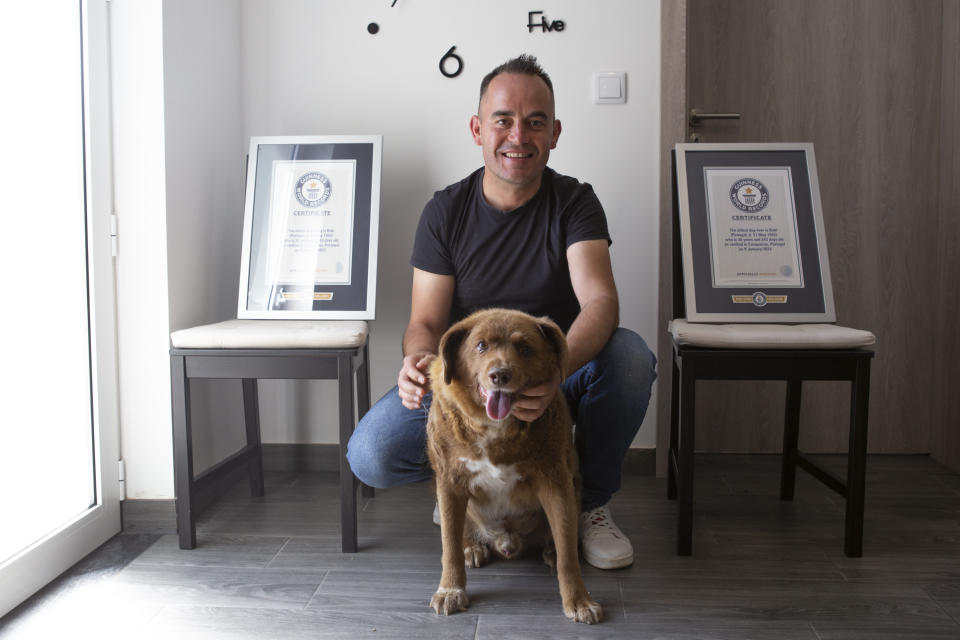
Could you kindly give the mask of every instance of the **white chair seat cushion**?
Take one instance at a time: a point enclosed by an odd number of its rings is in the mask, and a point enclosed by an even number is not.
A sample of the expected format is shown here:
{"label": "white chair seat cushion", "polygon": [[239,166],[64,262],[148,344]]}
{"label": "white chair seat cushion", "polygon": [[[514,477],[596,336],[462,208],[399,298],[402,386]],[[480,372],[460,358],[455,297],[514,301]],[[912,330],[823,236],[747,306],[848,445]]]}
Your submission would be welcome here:
{"label": "white chair seat cushion", "polygon": [[349,348],[363,345],[367,341],[368,327],[367,321],[303,320],[243,320],[237,319],[171,332],[171,343],[174,348],[218,349],[235,348],[262,348],[271,349],[294,348]]}
{"label": "white chair seat cushion", "polygon": [[764,349],[816,349],[859,348],[873,345],[876,341],[875,335],[868,331],[827,324],[808,324],[792,325],[770,324],[721,324],[691,323],[683,319],[673,319],[668,328],[675,343],[684,346],[693,346],[719,348]]}

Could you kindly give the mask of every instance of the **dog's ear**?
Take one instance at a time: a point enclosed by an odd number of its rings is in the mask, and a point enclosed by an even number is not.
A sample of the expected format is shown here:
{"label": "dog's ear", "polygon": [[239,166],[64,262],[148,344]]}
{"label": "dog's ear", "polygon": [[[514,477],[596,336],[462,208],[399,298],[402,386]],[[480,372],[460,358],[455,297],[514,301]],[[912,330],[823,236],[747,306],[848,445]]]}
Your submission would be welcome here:
{"label": "dog's ear", "polygon": [[460,348],[470,328],[462,322],[453,326],[445,333],[441,339],[439,347],[439,355],[442,361],[443,379],[446,384],[450,384],[457,369]]}
{"label": "dog's ear", "polygon": [[549,344],[550,344],[557,356],[561,374],[561,380],[565,379],[567,374],[568,349],[566,339],[564,334],[557,324],[552,321],[549,317],[544,316],[537,319],[538,328]]}

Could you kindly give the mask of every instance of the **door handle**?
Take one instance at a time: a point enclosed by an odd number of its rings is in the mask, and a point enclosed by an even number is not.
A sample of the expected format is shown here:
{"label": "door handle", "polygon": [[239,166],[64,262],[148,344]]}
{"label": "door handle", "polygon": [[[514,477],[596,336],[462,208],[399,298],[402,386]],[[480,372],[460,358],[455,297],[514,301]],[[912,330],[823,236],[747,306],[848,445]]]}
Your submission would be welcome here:
{"label": "door handle", "polygon": [[689,126],[696,128],[702,126],[704,120],[735,120],[741,117],[739,113],[708,113],[700,111],[694,108],[690,112]]}

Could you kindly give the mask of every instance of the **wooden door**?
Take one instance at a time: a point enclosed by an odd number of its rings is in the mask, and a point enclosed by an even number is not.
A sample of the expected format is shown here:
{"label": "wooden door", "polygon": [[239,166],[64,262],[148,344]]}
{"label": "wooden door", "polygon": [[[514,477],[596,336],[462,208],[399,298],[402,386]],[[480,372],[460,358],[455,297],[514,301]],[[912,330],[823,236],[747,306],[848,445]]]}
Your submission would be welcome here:
{"label": "wooden door", "polygon": [[[871,330],[878,336],[871,387],[870,450],[876,452],[929,452],[934,345],[928,337],[936,330],[936,315],[929,309],[937,294],[937,238],[942,16],[942,3],[924,0],[686,0],[686,14],[676,6],[664,5],[665,38],[670,37],[669,19],[682,26],[687,55],[681,60],[665,58],[665,73],[680,71],[686,78],[684,110],[741,113],[739,121],[710,121],[696,129],[686,128],[684,140],[695,133],[703,142],[814,142],[839,324]],[[698,391],[697,450],[775,452],[781,449],[784,394],[783,383],[704,383]],[[849,414],[849,386],[836,383],[804,384],[800,447],[813,452],[844,452]],[[661,426],[670,394],[660,389]],[[669,362],[661,349],[661,383]],[[669,77],[663,84],[669,94]]]}

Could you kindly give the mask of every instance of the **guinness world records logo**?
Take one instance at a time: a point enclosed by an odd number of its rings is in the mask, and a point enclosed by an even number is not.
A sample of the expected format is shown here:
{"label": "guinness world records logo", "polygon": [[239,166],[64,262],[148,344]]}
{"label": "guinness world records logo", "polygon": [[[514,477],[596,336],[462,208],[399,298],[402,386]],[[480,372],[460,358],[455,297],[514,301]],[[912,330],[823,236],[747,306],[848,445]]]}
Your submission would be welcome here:
{"label": "guinness world records logo", "polygon": [[756,307],[761,308],[771,304],[786,304],[788,301],[788,296],[783,294],[767,294],[761,291],[757,291],[752,294],[733,294],[731,297],[733,303],[738,304],[752,304]]}
{"label": "guinness world records logo", "polygon": [[744,178],[736,181],[730,189],[730,199],[733,205],[740,210],[746,212],[751,213],[759,211],[765,208],[769,201],[769,193],[765,185],[757,179],[751,178]]}
{"label": "guinness world records logo", "polygon": [[306,207],[319,207],[329,199],[331,192],[331,183],[328,177],[319,172],[308,172],[299,178],[295,186],[295,193],[296,197],[301,204]]}

